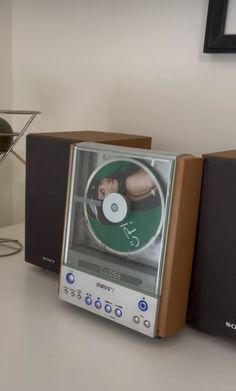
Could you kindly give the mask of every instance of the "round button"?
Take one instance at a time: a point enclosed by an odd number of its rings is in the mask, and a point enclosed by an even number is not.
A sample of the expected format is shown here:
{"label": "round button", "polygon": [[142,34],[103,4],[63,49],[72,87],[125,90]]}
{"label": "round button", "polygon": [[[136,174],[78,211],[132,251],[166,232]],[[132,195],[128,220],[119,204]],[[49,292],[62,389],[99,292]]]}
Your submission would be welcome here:
{"label": "round button", "polygon": [[105,306],[105,310],[107,313],[111,313],[112,312],[112,308],[111,305],[107,304]]}
{"label": "round button", "polygon": [[117,317],[121,317],[122,316],[122,312],[121,309],[117,308],[116,307],[115,314]]}
{"label": "round button", "polygon": [[150,322],[147,320],[146,320],[143,322],[145,327],[148,328],[150,327]]}
{"label": "round button", "polygon": [[65,295],[66,294],[68,294],[68,289],[66,287],[64,290]]}
{"label": "round button", "polygon": [[85,301],[85,302],[87,305],[91,305],[92,304],[92,300],[90,296],[86,296]]}
{"label": "round button", "polygon": [[70,272],[66,274],[66,280],[69,284],[73,284],[75,280],[74,274]]}
{"label": "round button", "polygon": [[144,300],[140,300],[138,304],[139,309],[144,312],[147,311],[148,307],[148,305],[146,301]]}
{"label": "round button", "polygon": [[133,320],[136,324],[140,323],[140,318],[138,316],[134,316],[133,319]]}
{"label": "round button", "polygon": [[97,309],[101,309],[102,305],[101,301],[100,300],[96,300],[95,302],[95,306]]}
{"label": "round button", "polygon": [[70,293],[73,298],[75,296],[75,292],[74,291],[70,291],[72,292]]}
{"label": "round button", "polygon": [[109,193],[104,199],[104,200],[102,204],[102,209],[106,219],[113,223],[118,223],[124,220],[127,215],[128,211],[128,202],[124,196],[118,193]]}

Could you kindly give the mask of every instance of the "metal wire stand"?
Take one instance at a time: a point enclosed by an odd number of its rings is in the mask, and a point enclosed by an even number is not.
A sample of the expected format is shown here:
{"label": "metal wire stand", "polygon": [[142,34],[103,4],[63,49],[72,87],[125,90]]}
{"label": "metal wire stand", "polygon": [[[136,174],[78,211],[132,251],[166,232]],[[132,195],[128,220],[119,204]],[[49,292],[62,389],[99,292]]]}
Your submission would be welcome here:
{"label": "metal wire stand", "polygon": [[[5,137],[12,138],[12,142],[9,147],[6,151],[0,151],[0,166],[5,160],[10,152],[20,161],[25,165],[25,160],[14,151],[13,149],[16,144],[25,132],[29,126],[36,116],[42,112],[37,111],[13,110],[0,110],[0,114],[4,114],[30,115],[30,117],[26,123],[23,127],[19,132],[2,133],[0,128],[0,137]],[[17,239],[0,238],[0,257],[4,257],[16,254],[22,250],[23,246]]]}

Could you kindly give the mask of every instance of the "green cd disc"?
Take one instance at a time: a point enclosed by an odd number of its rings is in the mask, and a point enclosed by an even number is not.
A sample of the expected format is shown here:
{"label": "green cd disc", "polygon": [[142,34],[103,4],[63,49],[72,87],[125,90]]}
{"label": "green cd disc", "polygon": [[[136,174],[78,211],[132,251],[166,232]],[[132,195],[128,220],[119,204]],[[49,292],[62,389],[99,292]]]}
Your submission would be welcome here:
{"label": "green cd disc", "polygon": [[164,210],[164,196],[162,188],[158,180],[157,172],[138,160],[129,158],[121,158],[117,159],[108,160],[93,171],[88,180],[85,191],[85,197],[88,201],[84,203],[84,212],[89,230],[96,242],[104,248],[114,253],[122,255],[139,252],[149,247],[158,236],[160,234],[163,222]]}

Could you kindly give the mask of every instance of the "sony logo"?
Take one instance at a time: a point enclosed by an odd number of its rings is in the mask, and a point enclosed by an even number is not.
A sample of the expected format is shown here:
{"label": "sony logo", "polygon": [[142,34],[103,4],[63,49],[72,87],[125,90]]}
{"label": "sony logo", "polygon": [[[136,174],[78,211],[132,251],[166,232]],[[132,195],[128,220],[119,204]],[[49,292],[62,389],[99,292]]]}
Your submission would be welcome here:
{"label": "sony logo", "polygon": [[96,286],[107,291],[112,292],[110,293],[114,292],[114,288],[111,287],[104,284],[102,284],[98,282],[97,281]]}
{"label": "sony logo", "polygon": [[236,330],[236,324],[235,323],[225,322],[225,326],[230,328],[234,330]]}
{"label": "sony logo", "polygon": [[43,256],[42,260],[50,263],[54,264],[56,261],[47,257]]}

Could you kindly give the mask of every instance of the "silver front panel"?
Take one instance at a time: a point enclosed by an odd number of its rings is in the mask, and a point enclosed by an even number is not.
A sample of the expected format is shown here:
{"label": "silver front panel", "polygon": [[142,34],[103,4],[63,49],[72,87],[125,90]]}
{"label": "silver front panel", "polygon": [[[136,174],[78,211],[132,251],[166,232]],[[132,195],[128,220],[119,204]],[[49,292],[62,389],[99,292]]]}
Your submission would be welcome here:
{"label": "silver front panel", "polygon": [[[152,337],[156,337],[156,321],[158,313],[159,300],[150,296],[143,294],[117,284],[115,284],[80,271],[72,269],[62,265],[60,280],[59,298],[63,300],[101,316],[146,335]],[[107,312],[107,310],[112,312]]]}

